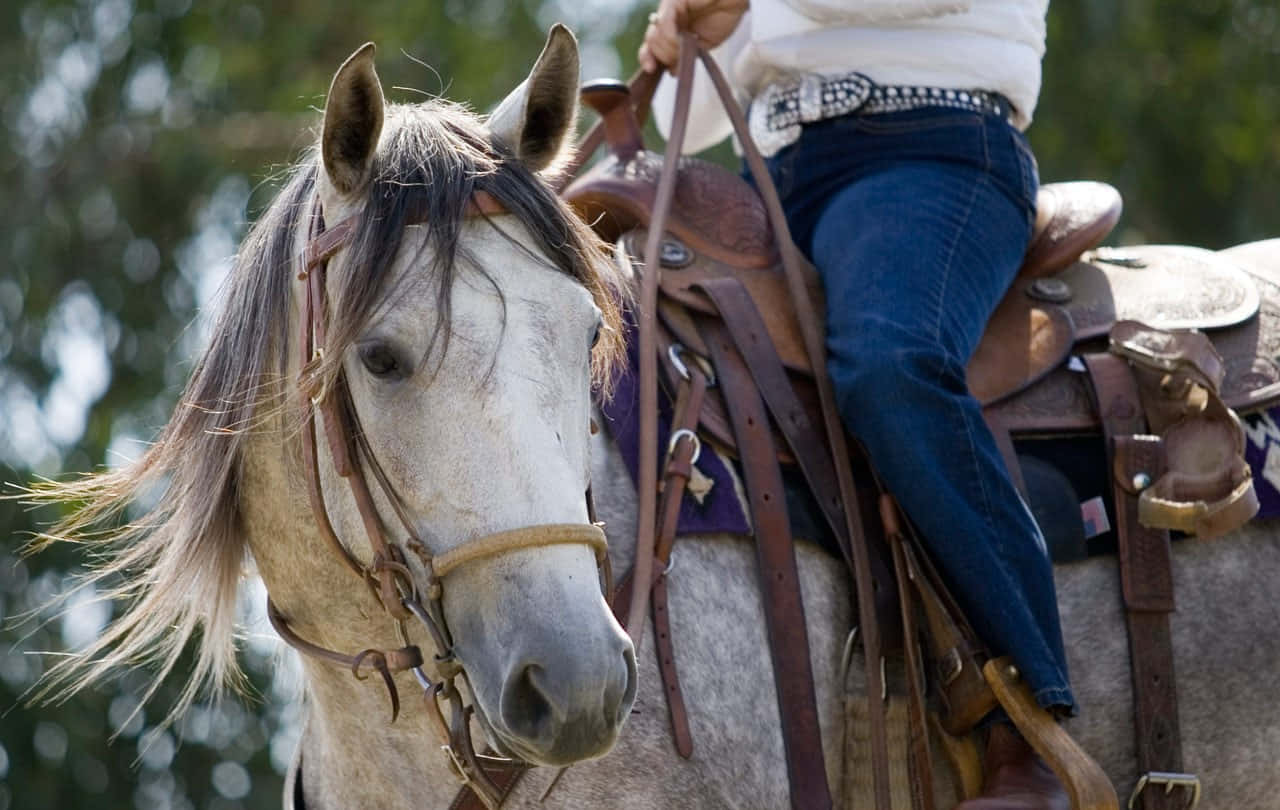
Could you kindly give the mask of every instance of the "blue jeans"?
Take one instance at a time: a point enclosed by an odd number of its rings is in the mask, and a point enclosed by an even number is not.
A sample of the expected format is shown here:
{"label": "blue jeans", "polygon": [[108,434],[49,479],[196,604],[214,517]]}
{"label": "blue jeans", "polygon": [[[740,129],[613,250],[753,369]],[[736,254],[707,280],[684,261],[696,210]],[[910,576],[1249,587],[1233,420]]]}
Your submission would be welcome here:
{"label": "blue jeans", "polygon": [[875,467],[921,532],[924,542],[977,632],[996,655],[1011,654],[1041,705],[1074,714],[1050,562],[1040,530],[1013,485],[978,403],[967,390],[964,371],[990,315],[1013,280],[1030,237],[1038,181],[1035,163],[1024,136],[999,117],[958,110],[930,108],[886,114],[845,116],[806,126],[800,140],[768,161],[797,244],[814,262],[825,284],[830,373],[845,426],[866,445]]}

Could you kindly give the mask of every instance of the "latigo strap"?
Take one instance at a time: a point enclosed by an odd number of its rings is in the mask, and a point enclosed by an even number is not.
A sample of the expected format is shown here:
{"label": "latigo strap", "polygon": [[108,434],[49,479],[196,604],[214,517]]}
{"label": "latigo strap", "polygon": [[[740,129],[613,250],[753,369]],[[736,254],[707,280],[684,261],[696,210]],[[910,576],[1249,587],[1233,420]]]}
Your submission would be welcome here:
{"label": "latigo strap", "polygon": [[[1168,614],[1174,610],[1172,570],[1168,530],[1144,526],[1138,518],[1140,485],[1165,472],[1163,449],[1158,437],[1144,435],[1145,422],[1136,380],[1125,360],[1116,355],[1100,354],[1084,358],[1092,380],[1112,464],[1120,573],[1129,639],[1134,693],[1135,733],[1138,767],[1141,774],[1180,772],[1183,766],[1178,723],[1174,661]],[[1137,789],[1133,797],[1140,797],[1142,810],[1172,810],[1185,804],[1185,799],[1159,790]]]}

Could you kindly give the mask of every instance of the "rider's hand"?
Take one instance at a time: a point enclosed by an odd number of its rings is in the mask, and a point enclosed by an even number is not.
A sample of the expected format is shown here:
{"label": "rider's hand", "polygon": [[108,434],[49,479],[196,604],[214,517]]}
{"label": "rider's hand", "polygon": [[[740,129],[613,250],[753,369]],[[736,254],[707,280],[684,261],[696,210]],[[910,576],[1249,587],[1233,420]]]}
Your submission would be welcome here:
{"label": "rider's hand", "polygon": [[679,60],[679,33],[685,30],[693,32],[705,47],[715,47],[729,37],[748,8],[749,0],[660,0],[657,12],[651,15],[645,38],[638,55],[641,67],[648,72],[656,72],[662,65],[674,72]]}

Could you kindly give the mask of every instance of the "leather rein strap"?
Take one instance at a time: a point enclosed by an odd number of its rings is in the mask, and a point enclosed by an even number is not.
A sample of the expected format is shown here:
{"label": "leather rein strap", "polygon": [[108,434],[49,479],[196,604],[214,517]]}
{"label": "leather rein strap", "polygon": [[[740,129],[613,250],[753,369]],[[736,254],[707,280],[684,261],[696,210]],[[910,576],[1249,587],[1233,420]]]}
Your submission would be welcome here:
{"label": "leather rein strap", "polygon": [[[352,656],[306,641],[290,627],[287,616],[268,598],[268,619],[285,642],[307,656],[350,668],[357,678],[364,679],[371,670],[379,673],[391,699],[393,723],[401,708],[393,673],[411,671],[422,687],[429,717],[453,771],[464,787],[452,806],[497,808],[523,770],[523,763],[476,754],[469,730],[474,707],[465,704],[454,680],[467,674],[455,654],[443,607],[444,577],[469,563],[521,550],[563,544],[582,544],[593,548],[605,594],[613,592],[607,542],[600,524],[553,524],[525,527],[475,538],[435,555],[424,546],[403,504],[365,441],[342,370],[325,369],[327,322],[326,278],[329,260],[352,240],[360,220],[357,213],[326,230],[319,200],[315,201],[300,280],[306,283],[301,323],[299,388],[304,398],[303,464],[315,522],[334,554],[367,585],[395,623],[404,646],[393,650],[367,649]],[[364,564],[338,537],[328,516],[321,484],[316,432],[319,413],[336,474],[348,481],[372,552],[371,562]],[[368,468],[405,531],[405,545],[426,571],[425,594],[416,586],[402,548],[389,539],[365,475]],[[424,625],[432,642],[437,680],[433,682],[423,670],[424,658],[420,648],[409,642],[405,622],[412,617]],[[506,212],[501,203],[486,191],[477,190],[468,203],[466,216],[487,216]],[[450,721],[445,720],[440,700],[450,703]],[[595,520],[589,490],[586,494],[589,519]]]}
{"label": "leather rein strap", "polygon": [[764,403],[746,365],[721,322],[704,318],[699,325],[718,373],[737,440],[756,541],[758,575],[773,666],[788,772],[791,803],[794,808],[829,808],[833,806],[825,767],[798,572],[785,504],[785,493]]}
{"label": "leather rein strap", "polygon": [[[830,379],[826,371],[825,315],[814,306],[810,296],[799,251],[791,238],[777,190],[749,133],[746,122],[721,71],[707,52],[699,47],[699,54],[730,118],[764,202],[780,250],[788,287],[818,390],[826,435],[834,461],[841,500],[844,508],[849,546],[843,553],[852,560],[861,632],[863,641],[868,694],[884,694],[883,673],[880,666],[882,654],[870,559],[858,508],[849,448]],[[890,808],[889,764],[885,712],[883,702],[871,700],[869,714],[875,803],[879,810]]]}
{"label": "leather rein strap", "polygon": [[656,315],[659,283],[661,241],[673,198],[680,154],[686,128],[691,101],[694,63],[692,35],[684,34],[682,38],[675,114],[658,185],[644,253],[645,272],[643,276],[638,304],[639,375],[638,388],[639,428],[638,493],[637,538],[632,580],[638,585],[633,589],[624,625],[631,636],[636,649],[640,648],[650,588],[640,586],[651,581],[656,537],[658,416]]}
{"label": "leather rein strap", "polygon": [[[869,553],[865,543],[846,438],[825,364],[824,318],[810,299],[802,258],[791,239],[777,191],[748,132],[746,122],[719,67],[691,33],[683,33],[681,45],[674,114],[646,240],[638,313],[639,349],[639,506],[634,583],[649,583],[653,575],[657,489],[657,384],[656,317],[661,245],[675,187],[677,168],[690,108],[695,59],[701,59],[730,118],[762,198],[780,252],[790,294],[819,393],[826,439],[832,456],[845,526],[835,533],[854,574],[869,694],[882,694],[881,647]],[[805,643],[802,663],[792,644],[783,644],[782,649],[791,650],[790,660],[779,661],[780,648],[772,645],[793,807],[831,807]],[[761,522],[771,522],[782,493],[768,478],[749,484],[753,474],[748,464],[749,492],[756,528],[762,574],[773,574],[765,595],[774,598],[778,583],[796,586],[796,599],[765,599],[789,617],[785,622],[772,615],[768,619],[770,637],[774,640],[784,625],[802,641],[804,624],[790,543],[782,548],[766,538]],[[881,810],[890,808],[888,751],[884,705],[872,699],[869,712],[875,806]],[[637,586],[631,589],[626,626],[638,646],[651,589]],[[752,413],[739,412],[731,418],[745,429],[751,419],[767,425],[764,407],[746,406]],[[756,454],[753,439],[750,454],[765,456],[764,443]]]}

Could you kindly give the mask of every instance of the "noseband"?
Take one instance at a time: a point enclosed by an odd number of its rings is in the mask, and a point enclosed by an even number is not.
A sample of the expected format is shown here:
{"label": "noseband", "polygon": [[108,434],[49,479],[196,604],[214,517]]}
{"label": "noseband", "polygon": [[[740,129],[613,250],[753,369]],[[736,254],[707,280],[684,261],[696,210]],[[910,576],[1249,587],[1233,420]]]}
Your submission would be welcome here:
{"label": "noseband", "polygon": [[[306,285],[303,316],[301,320],[299,389],[304,398],[303,463],[313,515],[330,548],[367,586],[396,624],[404,647],[387,650],[370,648],[351,656],[310,643],[296,634],[269,597],[267,605],[269,621],[285,642],[306,655],[348,667],[362,681],[371,669],[379,673],[390,695],[393,723],[399,713],[399,696],[392,673],[411,670],[424,690],[425,705],[451,768],[462,783],[471,787],[486,805],[496,807],[501,795],[480,766],[480,761],[495,759],[476,754],[470,734],[470,719],[475,707],[464,704],[454,679],[468,676],[456,655],[443,608],[444,578],[453,570],[476,561],[526,549],[565,544],[583,544],[593,548],[606,597],[612,589],[607,542],[595,515],[589,488],[586,493],[589,524],[549,524],[524,527],[479,537],[435,555],[420,540],[406,509],[375,458],[360,427],[343,371],[339,367],[331,386],[323,384],[327,319],[326,280],[328,260],[351,241],[360,215],[352,215],[326,231],[318,198],[314,205],[301,279]],[[316,430],[316,413],[322,420],[335,471],[349,482],[373,554],[369,564],[362,563],[339,539],[328,516],[320,483]],[[365,476],[367,467],[407,534],[404,545],[426,571],[425,593],[416,587],[402,548],[389,540]],[[429,631],[438,678],[434,683],[424,672],[422,649],[409,642],[405,622],[414,617]],[[465,216],[486,216],[507,212],[501,203],[486,191],[475,191],[468,203]],[[440,706],[442,698],[451,705],[451,718],[447,724]]]}

